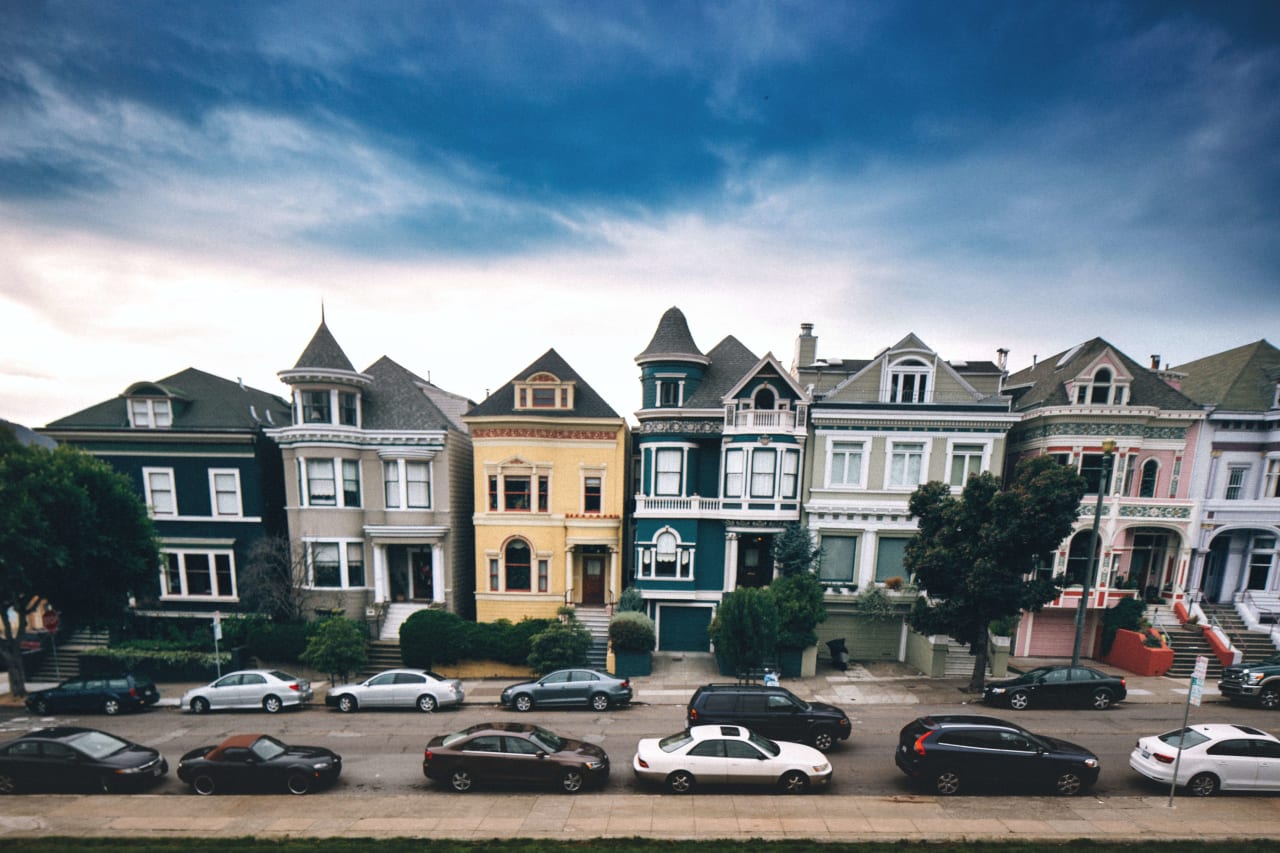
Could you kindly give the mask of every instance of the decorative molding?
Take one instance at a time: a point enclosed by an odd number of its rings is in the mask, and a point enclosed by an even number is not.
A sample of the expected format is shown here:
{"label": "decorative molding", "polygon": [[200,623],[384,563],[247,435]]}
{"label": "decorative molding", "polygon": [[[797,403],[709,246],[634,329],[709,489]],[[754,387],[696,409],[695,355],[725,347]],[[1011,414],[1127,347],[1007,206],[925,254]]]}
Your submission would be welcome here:
{"label": "decorative molding", "polygon": [[1121,506],[1119,515],[1123,518],[1139,518],[1178,519],[1184,520],[1191,518],[1191,508],[1186,506],[1159,506],[1145,505],[1143,506]]}
{"label": "decorative molding", "polygon": [[634,432],[642,435],[684,433],[715,435],[721,433],[723,429],[723,418],[716,420],[648,420],[640,422]]}
{"label": "decorative molding", "polygon": [[558,428],[520,427],[471,427],[471,436],[474,440],[491,439],[509,439],[513,438],[530,439],[608,441],[617,441],[618,435],[617,431],[603,430],[581,430]]}

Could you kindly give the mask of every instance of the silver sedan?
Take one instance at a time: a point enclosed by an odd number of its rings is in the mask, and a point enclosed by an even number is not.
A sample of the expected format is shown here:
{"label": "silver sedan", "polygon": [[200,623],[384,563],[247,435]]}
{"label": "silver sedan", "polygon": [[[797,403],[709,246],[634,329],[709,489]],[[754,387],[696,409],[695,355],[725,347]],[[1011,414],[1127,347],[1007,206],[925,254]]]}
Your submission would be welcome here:
{"label": "silver sedan", "polygon": [[269,713],[275,713],[288,706],[300,706],[311,700],[313,694],[310,682],[279,670],[244,670],[227,674],[208,685],[191,689],[184,694],[180,705],[196,713],[203,713],[213,709],[247,709],[260,708]]}
{"label": "silver sedan", "polygon": [[424,712],[433,712],[439,707],[461,704],[466,699],[461,681],[443,676],[429,670],[413,669],[395,669],[379,673],[358,684],[335,685],[328,690],[325,699],[325,704],[347,713],[366,708],[415,708]]}

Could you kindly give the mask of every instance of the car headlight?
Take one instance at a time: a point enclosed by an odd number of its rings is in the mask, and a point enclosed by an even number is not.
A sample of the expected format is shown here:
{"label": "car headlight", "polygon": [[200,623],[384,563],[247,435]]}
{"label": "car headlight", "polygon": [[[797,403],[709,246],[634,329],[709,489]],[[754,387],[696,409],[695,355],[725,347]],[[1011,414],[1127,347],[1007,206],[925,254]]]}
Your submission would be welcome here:
{"label": "car headlight", "polygon": [[1256,683],[1261,681],[1264,677],[1264,673],[1247,673],[1246,671],[1245,676],[1247,681],[1251,683]]}
{"label": "car headlight", "polygon": [[596,770],[603,766],[603,762],[598,760],[593,760],[586,762],[584,766],[588,770]]}
{"label": "car headlight", "polygon": [[1083,762],[1086,767],[1091,769],[1099,766],[1098,759],[1091,758],[1087,759]]}
{"label": "car headlight", "polygon": [[331,765],[331,761],[323,761],[313,764],[313,770],[323,770],[328,769]]}
{"label": "car headlight", "polygon": [[832,766],[828,763],[824,763],[822,764],[813,766],[812,768],[814,772],[819,774],[828,772]]}
{"label": "car headlight", "polygon": [[1002,694],[1006,692],[1006,688],[1002,687],[988,687],[987,692],[991,694],[996,695]]}

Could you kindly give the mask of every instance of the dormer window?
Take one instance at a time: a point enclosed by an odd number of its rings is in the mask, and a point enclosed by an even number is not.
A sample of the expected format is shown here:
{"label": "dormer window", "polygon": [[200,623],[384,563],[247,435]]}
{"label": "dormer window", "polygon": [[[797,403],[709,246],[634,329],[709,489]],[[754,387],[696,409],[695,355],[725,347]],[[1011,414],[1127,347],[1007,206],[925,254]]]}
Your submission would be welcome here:
{"label": "dormer window", "polygon": [[574,382],[562,382],[552,374],[540,371],[524,381],[515,383],[515,408],[519,410],[572,410],[574,406]]}
{"label": "dormer window", "polygon": [[359,396],[358,392],[329,389],[306,389],[300,391],[298,397],[301,414],[301,424],[335,424],[334,414],[337,414],[337,425],[355,427],[359,425]]}
{"label": "dormer window", "polygon": [[1099,367],[1090,379],[1076,383],[1074,397],[1076,405],[1122,405],[1126,404],[1128,387],[1126,383],[1117,380],[1109,367]]}
{"label": "dormer window", "polygon": [[170,400],[162,398],[130,398],[128,408],[131,427],[145,429],[162,429],[172,427],[172,410]]}
{"label": "dormer window", "polygon": [[887,386],[884,390],[888,403],[925,403],[931,401],[931,389],[929,380],[932,369],[926,362],[915,358],[907,358],[892,364],[889,368],[887,376]]}

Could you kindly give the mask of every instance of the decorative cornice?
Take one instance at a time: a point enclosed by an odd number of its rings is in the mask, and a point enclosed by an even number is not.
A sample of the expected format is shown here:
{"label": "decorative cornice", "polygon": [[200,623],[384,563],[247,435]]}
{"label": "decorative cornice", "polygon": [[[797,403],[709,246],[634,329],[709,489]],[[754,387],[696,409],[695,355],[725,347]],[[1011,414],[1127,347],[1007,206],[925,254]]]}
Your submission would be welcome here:
{"label": "decorative cornice", "polygon": [[1175,519],[1184,520],[1191,518],[1191,508],[1187,506],[1157,506],[1151,505],[1131,506],[1121,505],[1119,515],[1123,518]]}
{"label": "decorative cornice", "polygon": [[683,433],[714,435],[723,433],[723,418],[713,420],[680,420],[672,419],[641,421],[635,430],[635,434],[646,435]]}
{"label": "decorative cornice", "polygon": [[530,439],[553,440],[617,441],[619,437],[617,430],[594,430],[540,427],[484,427],[472,425],[470,432],[472,439],[477,441],[487,439]]}
{"label": "decorative cornice", "polygon": [[375,432],[346,429],[337,429],[330,426],[319,426],[306,425],[283,427],[267,431],[268,435],[283,447],[289,447],[306,444],[341,444],[365,447],[384,447],[425,446],[443,450],[446,443],[446,432],[439,430],[426,431],[419,433],[393,432]]}

